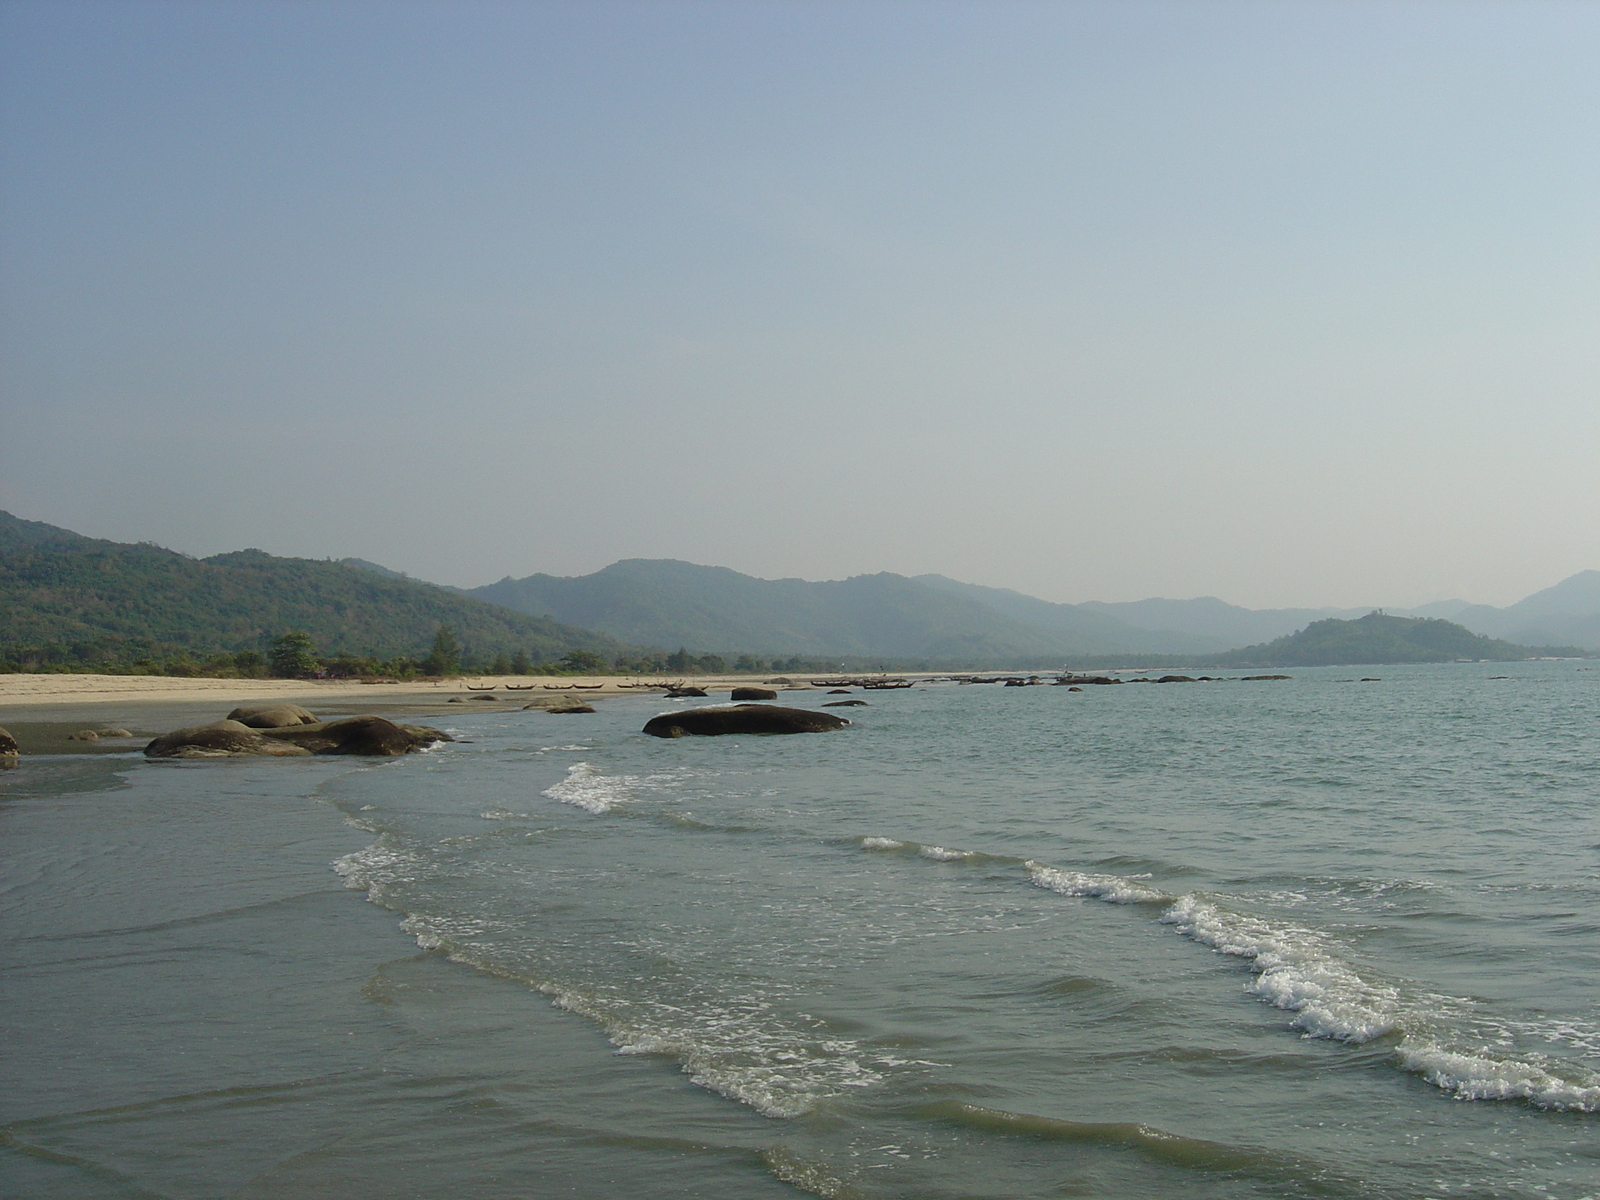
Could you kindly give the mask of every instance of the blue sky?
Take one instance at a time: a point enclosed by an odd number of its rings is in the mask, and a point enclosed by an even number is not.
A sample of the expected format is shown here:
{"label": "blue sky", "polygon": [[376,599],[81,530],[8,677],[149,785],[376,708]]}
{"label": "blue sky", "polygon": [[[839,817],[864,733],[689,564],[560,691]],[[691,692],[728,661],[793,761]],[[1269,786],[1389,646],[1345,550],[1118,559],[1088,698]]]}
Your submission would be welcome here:
{"label": "blue sky", "polygon": [[206,554],[248,545],[311,557],[357,555],[445,583],[592,570],[621,557],[680,557],[775,577],[933,571],[1066,601],[1213,594],[1244,604],[1408,604],[1452,596],[1503,604],[1600,560],[1600,4],[1511,3],[462,3],[52,3],[0,5],[0,507],[92,534]]}

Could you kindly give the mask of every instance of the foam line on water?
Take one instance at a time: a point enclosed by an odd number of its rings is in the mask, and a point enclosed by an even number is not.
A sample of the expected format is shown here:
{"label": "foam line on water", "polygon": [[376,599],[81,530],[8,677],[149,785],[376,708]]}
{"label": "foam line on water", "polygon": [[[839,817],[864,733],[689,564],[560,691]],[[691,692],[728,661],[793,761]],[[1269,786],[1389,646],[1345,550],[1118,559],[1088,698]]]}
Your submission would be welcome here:
{"label": "foam line on water", "polygon": [[1374,981],[1357,969],[1330,935],[1308,927],[1240,912],[1194,893],[1171,897],[1136,877],[1073,871],[1030,860],[1025,864],[1033,884],[1061,894],[1119,904],[1166,903],[1159,920],[1214,952],[1247,960],[1254,975],[1244,990],[1262,1002],[1296,1015],[1290,1024],[1305,1036],[1362,1044],[1394,1033],[1397,1065],[1461,1100],[1522,1100],[1543,1108],[1600,1113],[1600,1071],[1579,1062],[1514,1048],[1517,1038],[1538,1038],[1587,1050],[1597,1042],[1572,1022],[1516,1023],[1481,1014],[1472,1001],[1438,994],[1402,981]]}
{"label": "foam line on water", "polygon": [[1362,1043],[1394,1030],[1402,1010],[1398,988],[1371,984],[1332,952],[1325,936],[1310,929],[1235,912],[1191,894],[1181,897],[1159,918],[1185,936],[1220,953],[1249,960],[1255,977],[1245,990],[1265,1002],[1297,1014],[1291,1025],[1310,1036]]}
{"label": "foam line on water", "polygon": [[596,815],[612,811],[642,791],[673,781],[676,777],[669,775],[642,776],[630,775],[606,775],[596,771],[587,761],[569,765],[566,778],[544,790],[543,794],[564,803],[570,804]]}
{"label": "foam line on water", "polygon": [[878,836],[864,836],[856,839],[856,843],[864,850],[886,853],[893,853],[916,857],[937,862],[990,863],[1016,863],[1015,859],[987,854],[982,852]]}
{"label": "foam line on water", "polygon": [[1065,895],[1096,899],[1118,904],[1169,903],[1174,898],[1144,882],[1149,876],[1128,877],[1111,874],[1091,873],[1066,870],[1028,859],[1024,864],[1034,885]]}
{"label": "foam line on water", "polygon": [[796,1118],[826,1099],[878,1084],[893,1067],[934,1065],[873,1052],[850,1038],[832,1036],[803,1014],[786,1016],[765,995],[713,996],[693,989],[669,999],[626,996],[617,989],[528,976],[497,963],[492,947],[480,941],[488,928],[470,920],[413,914],[400,923],[422,949],[441,951],[452,961],[526,984],[549,996],[557,1006],[596,1023],[621,1054],[661,1054],[674,1058],[693,1082],[773,1118]]}
{"label": "foam line on water", "polygon": [[1433,993],[1403,982],[1378,983],[1367,978],[1341,956],[1331,938],[1318,931],[1234,911],[1212,901],[1191,895],[1182,897],[1160,918],[1179,932],[1220,953],[1247,959],[1255,976],[1245,990],[1267,1004],[1296,1014],[1292,1024],[1307,1036],[1360,1044],[1397,1032],[1396,1059],[1400,1066],[1461,1100],[1524,1100],[1539,1107],[1588,1112],[1600,1111],[1600,1074],[1576,1062],[1556,1060],[1535,1052],[1494,1049],[1482,1044],[1486,1029],[1537,1036],[1539,1029],[1479,1017],[1471,1001]]}

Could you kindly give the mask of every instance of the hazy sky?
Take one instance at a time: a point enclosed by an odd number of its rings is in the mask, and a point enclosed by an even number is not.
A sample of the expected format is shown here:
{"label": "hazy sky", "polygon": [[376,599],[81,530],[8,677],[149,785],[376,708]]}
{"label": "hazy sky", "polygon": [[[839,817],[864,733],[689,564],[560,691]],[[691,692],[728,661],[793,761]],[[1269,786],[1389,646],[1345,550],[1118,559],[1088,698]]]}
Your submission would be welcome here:
{"label": "hazy sky", "polygon": [[0,7],[0,508],[101,537],[153,541],[198,555],[253,545],[281,555],[365,557],[428,579],[470,585],[534,572],[585,573],[621,557],[679,557],[771,577],[931,571],[1066,601],[1213,594],[1248,605],[1408,604],[1451,596],[1502,605],[1600,560],[1600,3],[1473,3],[807,2],[47,3]]}

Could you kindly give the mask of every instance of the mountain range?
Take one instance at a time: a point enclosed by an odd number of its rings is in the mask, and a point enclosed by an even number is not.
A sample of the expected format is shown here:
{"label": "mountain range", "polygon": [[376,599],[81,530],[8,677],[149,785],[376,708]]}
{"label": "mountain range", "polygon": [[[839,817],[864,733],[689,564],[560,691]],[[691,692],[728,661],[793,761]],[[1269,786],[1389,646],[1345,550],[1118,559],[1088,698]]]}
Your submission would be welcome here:
{"label": "mountain range", "polygon": [[[465,594],[644,645],[686,645],[720,653],[878,655],[899,660],[1014,662],[1078,657],[1210,655],[1275,641],[1322,619],[1357,619],[1373,609],[1245,609],[1212,597],[1070,604],[1046,601],[1012,590],[965,583],[939,575],[909,577],[885,573],[824,582],[761,579],[723,568],[669,560],[629,559],[580,577],[539,574],[471,589]],[[1387,610],[1399,617],[1451,620],[1478,634],[1534,646],[1600,647],[1600,571],[1585,571],[1504,609],[1452,600],[1414,610]]]}
{"label": "mountain range", "polygon": [[[310,633],[323,651],[380,658],[424,653],[441,625],[451,626],[475,662],[522,651],[537,663],[582,649],[614,661],[684,648],[698,655],[753,656],[765,667],[772,659],[798,657],[865,665],[1001,668],[1211,658],[1248,646],[1253,651],[1315,623],[1359,617],[1368,609],[1247,609],[1213,598],[1065,604],[934,575],[868,574],[841,580],[762,579],[724,568],[670,560],[628,559],[576,578],[538,574],[465,590],[432,584],[362,559],[307,560],[244,550],[198,559],[150,544],[117,544],[0,512],[0,654],[20,662],[19,648],[33,648],[33,661],[130,663],[156,653],[202,655],[258,649],[275,634],[296,628]],[[1600,649],[1600,571],[1585,571],[1504,609],[1452,600],[1388,615],[1456,621],[1473,633],[1534,646],[1561,645]]]}

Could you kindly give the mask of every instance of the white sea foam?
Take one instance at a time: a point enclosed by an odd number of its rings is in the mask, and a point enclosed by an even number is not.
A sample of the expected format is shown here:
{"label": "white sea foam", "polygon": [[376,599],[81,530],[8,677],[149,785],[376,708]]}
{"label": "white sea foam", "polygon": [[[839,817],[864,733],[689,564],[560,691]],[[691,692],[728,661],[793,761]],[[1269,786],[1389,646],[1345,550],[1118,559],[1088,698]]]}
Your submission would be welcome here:
{"label": "white sea foam", "polygon": [[1029,859],[1024,864],[1034,885],[1065,895],[1097,899],[1120,904],[1150,903],[1170,900],[1171,897],[1143,882],[1148,876],[1126,877],[1109,874],[1087,873],[1065,870]]}
{"label": "white sea foam", "polygon": [[1325,936],[1312,930],[1232,911],[1191,894],[1178,899],[1161,918],[1181,933],[1221,953],[1248,959],[1257,975],[1246,991],[1275,1006],[1297,1014],[1292,1025],[1309,1035],[1360,1043],[1381,1035],[1394,1028],[1400,1012],[1399,992],[1394,988],[1370,983],[1332,952]]}
{"label": "white sea foam", "polygon": [[935,861],[948,862],[973,858],[978,856],[977,852],[965,850],[953,849],[935,845],[922,845],[918,851],[919,856]]}
{"label": "white sea foam", "polygon": [[597,815],[611,811],[628,798],[634,787],[644,781],[638,777],[626,775],[609,776],[598,773],[585,761],[569,766],[567,778],[545,790],[543,794]]}
{"label": "white sea foam", "polygon": [[337,859],[332,865],[334,871],[344,878],[346,888],[365,890],[375,897],[386,887],[395,883],[409,882],[415,878],[424,861],[414,852],[393,845],[386,838],[380,837],[378,841],[367,847]]}
{"label": "white sea foam", "polygon": [[674,1057],[693,1082],[773,1117],[794,1118],[810,1110],[823,1099],[879,1083],[890,1060],[880,1060],[850,1039],[813,1036],[778,1014],[770,1002],[760,998],[724,999],[693,998],[675,1003],[641,1003],[548,984],[540,986],[561,1007],[597,1022],[621,1054],[662,1054]]}
{"label": "white sea foam", "polygon": [[[1468,1000],[1433,993],[1414,986],[1370,981],[1342,958],[1334,941],[1318,931],[1237,912],[1190,894],[1179,899],[1161,918],[1185,935],[1221,953],[1249,959],[1255,977],[1245,991],[1296,1016],[1292,1024],[1307,1036],[1363,1043],[1394,1031],[1401,1036],[1395,1052],[1399,1065],[1462,1100],[1524,1100],[1543,1108],[1600,1112],[1600,1073],[1573,1062],[1561,1062],[1540,1054],[1512,1049],[1519,1034],[1583,1045],[1583,1031],[1570,1027],[1524,1026],[1483,1017]],[[1495,1050],[1484,1044],[1486,1033],[1504,1048]]]}
{"label": "white sea foam", "polygon": [[1215,901],[1190,894],[1173,899],[1135,878],[1064,870],[1031,860],[1025,864],[1035,885],[1064,894],[1118,903],[1173,901],[1160,920],[1215,952],[1249,960],[1254,975],[1245,992],[1295,1015],[1292,1025],[1306,1036],[1361,1044],[1393,1032],[1400,1034],[1395,1054],[1399,1065],[1462,1100],[1523,1100],[1544,1108],[1600,1112],[1600,1072],[1578,1063],[1513,1049],[1519,1037],[1536,1037],[1590,1051],[1600,1042],[1600,1034],[1569,1021],[1524,1025],[1486,1018],[1471,1001],[1437,994],[1415,986],[1369,980],[1348,961],[1335,939],[1318,930],[1235,911]]}
{"label": "white sea foam", "polygon": [[1483,1052],[1471,1053],[1442,1046],[1430,1040],[1406,1038],[1397,1053],[1404,1068],[1421,1074],[1427,1081],[1463,1100],[1524,1100],[1543,1108],[1589,1112],[1600,1111],[1600,1074],[1584,1071],[1581,1078],[1568,1078],[1554,1071],[1574,1072],[1570,1064],[1557,1065],[1544,1060],[1494,1056]]}
{"label": "white sea foam", "polygon": [[424,950],[441,950],[453,961],[526,983],[551,997],[558,1006],[595,1022],[622,1054],[664,1054],[676,1059],[694,1083],[748,1105],[767,1116],[791,1118],[804,1114],[822,1100],[881,1082],[887,1069],[925,1064],[877,1053],[848,1038],[828,1036],[817,1019],[802,1013],[783,1013],[767,995],[713,996],[691,984],[683,994],[647,998],[628,995],[624,988],[536,979],[504,968],[493,947],[503,928],[490,921],[459,915],[413,914],[400,924]]}
{"label": "white sea foam", "polygon": [[882,837],[871,836],[859,838],[859,843],[863,849],[889,852],[900,851],[914,851],[917,856],[933,861],[944,862],[960,861],[983,857],[979,852],[949,848],[937,845],[923,844]]}

